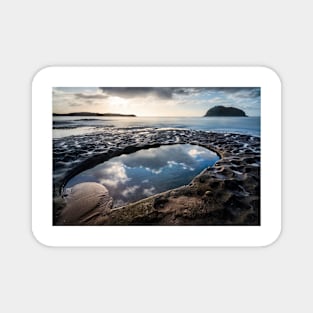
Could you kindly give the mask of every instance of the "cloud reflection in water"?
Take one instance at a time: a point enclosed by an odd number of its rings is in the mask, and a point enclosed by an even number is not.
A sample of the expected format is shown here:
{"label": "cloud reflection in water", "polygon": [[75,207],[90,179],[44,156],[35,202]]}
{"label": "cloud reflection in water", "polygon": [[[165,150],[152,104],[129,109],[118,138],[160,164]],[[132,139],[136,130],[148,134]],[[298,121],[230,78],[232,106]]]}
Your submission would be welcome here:
{"label": "cloud reflection in water", "polygon": [[131,154],[118,156],[95,167],[79,174],[69,181],[66,187],[70,187],[78,183],[88,181],[93,181],[98,182],[106,186],[114,200],[115,207],[147,197],[160,192],[178,187],[187,184],[198,174],[205,168],[214,164],[219,158],[216,153],[202,147],[186,144],[177,144],[148,149],[143,149]]}

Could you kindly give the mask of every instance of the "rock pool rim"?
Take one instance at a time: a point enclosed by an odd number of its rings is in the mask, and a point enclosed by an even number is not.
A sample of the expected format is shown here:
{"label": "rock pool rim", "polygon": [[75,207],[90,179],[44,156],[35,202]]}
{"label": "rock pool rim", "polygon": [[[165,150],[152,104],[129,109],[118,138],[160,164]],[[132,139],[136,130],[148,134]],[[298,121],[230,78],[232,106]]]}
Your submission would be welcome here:
{"label": "rock pool rim", "polygon": [[[171,146],[181,144],[188,144],[201,147],[216,153],[219,158],[211,167],[214,167],[217,162],[223,158],[222,152],[217,149],[212,147],[208,147],[207,145],[195,143],[170,143],[160,144],[156,144],[146,145],[142,147],[136,146],[128,146],[121,150],[117,150],[108,152],[94,156],[84,161],[76,167],[71,170],[66,176],[63,180],[61,185],[59,189],[59,195],[63,196],[65,187],[69,180],[81,173],[111,159],[120,156],[124,154],[126,155],[134,153],[141,150],[145,150],[153,148],[157,148],[163,146]],[[193,178],[191,182],[199,175],[209,167],[206,167],[198,174]],[[168,191],[172,189],[166,190]],[[158,194],[152,195],[154,196]]]}
{"label": "rock pool rim", "polygon": [[[107,188],[111,197],[113,198],[113,209],[125,206],[155,195],[181,187],[189,185],[202,171],[212,167],[221,158],[218,154],[207,148],[183,143],[185,144],[163,145],[157,148],[142,149],[129,154],[123,154],[103,162],[88,170],[84,171],[70,179],[64,187],[63,195],[66,196],[70,193],[72,188],[81,183],[94,182],[99,183]],[[125,170],[126,179],[118,179],[120,171],[115,164],[119,164]],[[135,188],[135,192],[132,188]]]}

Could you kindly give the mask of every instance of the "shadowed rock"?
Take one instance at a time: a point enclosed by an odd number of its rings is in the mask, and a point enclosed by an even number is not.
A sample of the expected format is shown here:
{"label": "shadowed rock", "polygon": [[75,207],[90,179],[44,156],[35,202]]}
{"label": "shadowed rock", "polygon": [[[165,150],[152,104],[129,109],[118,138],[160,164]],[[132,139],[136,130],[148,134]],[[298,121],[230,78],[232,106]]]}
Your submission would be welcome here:
{"label": "shadowed rock", "polygon": [[223,116],[240,116],[244,117],[247,116],[245,112],[243,110],[236,108],[232,107],[216,106],[210,109],[209,109],[205,115],[205,117],[214,116],[214,117]]}

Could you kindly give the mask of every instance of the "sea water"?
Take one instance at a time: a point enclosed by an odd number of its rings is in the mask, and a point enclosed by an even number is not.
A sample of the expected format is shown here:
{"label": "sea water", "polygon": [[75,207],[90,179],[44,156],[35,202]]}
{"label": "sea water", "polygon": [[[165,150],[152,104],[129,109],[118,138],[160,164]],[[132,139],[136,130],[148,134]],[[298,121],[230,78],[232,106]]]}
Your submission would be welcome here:
{"label": "sea water", "polygon": [[57,117],[53,117],[53,138],[59,138],[74,135],[81,135],[101,131],[101,128],[105,127],[128,128],[177,128],[219,132],[228,132],[260,136],[260,117],[97,117],[93,118],[89,117],[77,117],[59,116]]}

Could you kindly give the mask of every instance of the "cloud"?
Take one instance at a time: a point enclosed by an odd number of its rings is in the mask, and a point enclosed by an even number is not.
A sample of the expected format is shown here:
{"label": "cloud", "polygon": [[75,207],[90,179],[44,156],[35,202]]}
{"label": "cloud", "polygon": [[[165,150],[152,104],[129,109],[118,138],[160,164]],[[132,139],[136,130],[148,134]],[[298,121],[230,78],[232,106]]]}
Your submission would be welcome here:
{"label": "cloud", "polygon": [[201,151],[197,149],[190,149],[188,152],[189,155],[194,158],[198,156],[199,155],[204,154],[204,151]]}
{"label": "cloud", "polygon": [[154,194],[156,190],[157,189],[153,186],[149,188],[144,188],[142,192],[143,195],[146,196],[150,196]]}
{"label": "cloud", "polygon": [[134,154],[124,155],[120,157],[126,169],[127,170],[136,168],[143,169],[150,172],[154,174],[159,174],[163,171],[173,167],[192,170],[197,166],[198,159],[200,155],[209,160],[215,158],[215,154],[209,150],[195,146],[190,147],[188,146],[173,145],[171,146],[162,146],[157,149],[153,148],[145,149],[138,151]]}
{"label": "cloud", "polygon": [[127,197],[132,194],[136,193],[137,190],[141,188],[139,187],[141,186],[135,185],[134,186],[126,187],[127,188],[120,193],[124,196],[122,197]]}
{"label": "cloud", "polygon": [[105,112],[108,107],[107,98],[109,97],[101,91],[97,87],[91,88],[77,88],[79,87],[71,88],[65,88],[60,89],[60,88],[53,88],[53,104],[55,113],[63,113],[84,111],[99,112],[101,106],[101,111]]}
{"label": "cloud", "polygon": [[[161,173],[163,168],[169,165],[172,160],[173,164],[184,163],[184,165],[193,165],[194,161],[192,157],[185,151],[185,147],[179,146],[162,146],[157,149],[147,149],[138,151],[136,154],[121,157],[125,166],[128,168],[144,168],[149,171],[155,174]],[[170,155],[168,154],[170,149]]]}
{"label": "cloud", "polygon": [[233,95],[234,97],[245,98],[255,98],[260,97],[260,88],[258,87],[205,87],[206,90],[213,93],[218,93],[228,95]]}
{"label": "cloud", "polygon": [[104,99],[108,98],[108,95],[101,93],[95,93],[91,94],[85,93],[76,93],[74,94],[75,98],[80,99]]}
{"label": "cloud", "polygon": [[74,102],[67,104],[72,107],[77,107],[81,106],[81,103],[77,103]]}
{"label": "cloud", "polygon": [[258,87],[74,87],[70,87],[64,88],[58,87],[53,89],[53,102],[55,113],[66,113],[75,111],[105,112],[109,112],[129,114],[135,114],[138,116],[203,116],[207,110],[216,105],[233,106],[243,109],[249,116],[254,115],[260,115],[260,97],[261,89]]}
{"label": "cloud", "polygon": [[245,98],[254,98],[260,96],[260,87],[100,87],[99,89],[108,96],[116,96],[128,98],[142,97],[153,96],[163,99],[171,99],[176,96],[194,96],[204,92],[226,94],[232,94],[235,96]]}
{"label": "cloud", "polygon": [[113,162],[109,165],[108,165],[98,172],[95,172],[94,175],[99,178],[100,183],[106,186],[116,187],[120,184],[125,184],[129,179],[127,175],[126,171],[122,163],[120,162]]}
{"label": "cloud", "polygon": [[127,98],[132,98],[143,97],[154,96],[161,99],[172,99],[174,95],[189,95],[193,90],[193,88],[173,87],[99,87],[100,90],[107,95],[112,96],[117,96]]}

